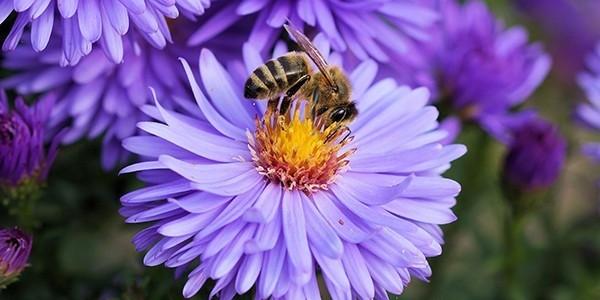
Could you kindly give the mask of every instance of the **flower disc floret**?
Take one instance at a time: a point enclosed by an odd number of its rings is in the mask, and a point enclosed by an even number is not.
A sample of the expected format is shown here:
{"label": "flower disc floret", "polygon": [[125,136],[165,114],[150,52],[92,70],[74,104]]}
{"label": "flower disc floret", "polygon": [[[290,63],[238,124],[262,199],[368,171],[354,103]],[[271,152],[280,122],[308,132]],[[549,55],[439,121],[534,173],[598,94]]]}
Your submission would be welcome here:
{"label": "flower disc floret", "polygon": [[311,192],[321,189],[327,189],[327,186],[335,180],[335,176],[349,164],[347,158],[354,150],[343,151],[339,154],[341,149],[352,139],[345,139],[346,127],[334,124],[324,129],[320,128],[310,117],[306,117],[300,113],[301,108],[297,107],[291,114],[283,115],[267,113],[262,121],[257,121],[255,136],[249,136],[249,143],[253,160],[255,162],[257,171],[272,181],[278,182],[290,190],[296,188],[305,192]]}

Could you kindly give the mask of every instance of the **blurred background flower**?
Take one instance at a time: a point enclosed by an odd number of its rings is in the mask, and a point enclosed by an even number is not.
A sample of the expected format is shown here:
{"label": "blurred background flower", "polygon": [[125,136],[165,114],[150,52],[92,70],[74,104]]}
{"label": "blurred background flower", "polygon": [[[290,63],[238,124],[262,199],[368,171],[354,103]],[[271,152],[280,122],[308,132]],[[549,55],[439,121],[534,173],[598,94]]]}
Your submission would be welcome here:
{"label": "blurred background flower", "polygon": [[17,280],[20,274],[27,265],[27,263],[32,247],[32,237],[17,228],[2,228],[0,231],[0,290],[4,288],[11,283]]}
{"label": "blurred background flower", "polygon": [[510,140],[508,143],[508,151],[504,161],[503,178],[508,185],[523,192],[528,192],[535,191],[547,188],[554,184],[558,178],[563,167],[566,154],[566,141],[558,131],[557,127],[545,120],[536,117],[532,117],[511,126],[510,131]]}
{"label": "blurred background flower", "polygon": [[45,124],[54,101],[49,98],[29,107],[25,104],[22,98],[17,98],[14,110],[9,105],[5,92],[0,89],[0,158],[0,187],[16,187],[25,182],[41,183],[45,180],[56,154],[57,146],[56,142],[47,150],[44,142],[52,138],[46,135]]}
{"label": "blurred background flower", "polygon": [[546,46],[552,55],[555,66],[552,71],[563,81],[573,85],[575,76],[584,68],[584,59],[593,48],[596,42],[600,37],[600,21],[597,17],[600,13],[600,3],[595,0],[516,0],[515,5],[519,10],[540,32],[541,37],[546,41]]}
{"label": "blurred background flower", "polygon": [[[163,49],[158,49],[147,42],[142,35],[132,32],[122,38],[123,62],[117,65],[107,57],[97,45],[75,66],[60,66],[63,55],[62,46],[58,38],[52,38],[46,50],[39,53],[31,49],[27,40],[13,51],[7,53],[1,65],[12,73],[0,80],[0,87],[13,89],[22,95],[41,94],[41,98],[53,98],[54,102],[47,125],[52,133],[66,127],[63,143],[69,144],[84,138],[92,139],[103,136],[102,166],[106,169],[111,169],[127,157],[121,146],[122,139],[134,134],[136,130],[135,124],[146,116],[138,108],[149,102],[150,96],[149,87],[153,88],[162,100],[166,107],[183,110],[194,104],[187,92],[185,76],[177,60],[178,57],[195,57],[197,51],[185,45],[185,41],[191,33],[189,28],[194,24],[186,20],[176,20],[169,23],[173,30],[175,43],[169,44]],[[233,26],[219,35],[225,41],[213,40],[205,42],[204,46],[215,50],[221,58],[228,60],[241,56],[242,36],[247,35],[247,30],[243,30],[238,26]]]}
{"label": "blurred background flower", "polygon": [[176,19],[181,12],[189,17],[202,14],[209,5],[211,1],[189,0],[157,1],[131,0],[88,0],[84,1],[70,0],[7,0],[0,3],[0,24],[5,22],[13,12],[16,16],[10,32],[4,39],[3,50],[14,50],[21,41],[25,28],[30,27],[29,46],[38,53],[46,48],[52,35],[60,36],[63,44],[51,46],[55,49],[60,49],[60,65],[75,65],[85,56],[92,52],[94,43],[98,42],[109,60],[114,63],[119,63],[123,61],[124,46],[121,38],[129,32],[133,32],[140,35],[153,46],[160,49],[166,46],[168,42],[172,42],[171,33],[167,19]]}
{"label": "blurred background flower", "polygon": [[[578,80],[580,86],[584,91],[588,101],[577,106],[576,113],[577,119],[584,125],[589,128],[596,130],[600,130],[600,44],[598,44],[594,51],[587,56],[587,70],[579,75]],[[584,146],[583,151],[588,155],[596,160],[600,160],[600,144],[596,143],[589,143]]]}
{"label": "blurred background flower", "polygon": [[542,49],[541,44],[529,44],[527,32],[522,26],[506,27],[489,9],[484,2],[473,0],[462,4],[454,0],[438,0],[432,5],[440,15],[441,20],[431,31],[432,37],[426,41],[412,44],[412,50],[401,60],[388,65],[402,76],[401,81],[414,86],[427,86],[433,93],[432,99],[441,106],[443,114],[453,116],[464,121],[475,121],[496,137],[504,134],[503,122],[512,109],[526,100],[544,79],[550,68],[550,58]]}
{"label": "blurred background flower", "polygon": [[285,0],[281,1],[259,0],[237,0],[213,9],[218,11],[193,34],[187,42],[191,45],[198,45],[215,36],[236,22],[241,22],[252,29],[247,41],[264,54],[270,54],[271,47],[282,33],[282,27],[288,18],[295,26],[314,32],[321,32],[326,36],[335,51],[351,53],[353,57],[359,60],[372,59],[382,62],[393,61],[393,56],[406,53],[406,43],[410,40],[428,40],[428,29],[438,18],[437,14],[418,0],[403,0],[385,1],[377,0],[353,1],[321,0],[317,1],[303,0]]}

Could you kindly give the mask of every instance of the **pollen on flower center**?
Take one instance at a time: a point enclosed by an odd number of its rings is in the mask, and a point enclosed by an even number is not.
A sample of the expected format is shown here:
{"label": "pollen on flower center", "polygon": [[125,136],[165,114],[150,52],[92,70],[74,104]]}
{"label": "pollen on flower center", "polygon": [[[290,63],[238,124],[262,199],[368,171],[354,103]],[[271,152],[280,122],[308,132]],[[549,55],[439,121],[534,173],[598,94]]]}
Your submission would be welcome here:
{"label": "pollen on flower center", "polygon": [[267,112],[262,120],[257,120],[256,133],[248,136],[251,153],[258,172],[273,181],[278,182],[289,189],[297,189],[307,192],[313,192],[319,189],[327,189],[327,186],[335,180],[336,175],[343,171],[349,163],[347,159],[356,149],[342,150],[353,138],[347,138],[348,128],[334,124],[326,128],[319,127],[319,122],[315,122],[309,117],[304,117],[308,113],[300,113],[299,105],[287,114],[283,115]]}

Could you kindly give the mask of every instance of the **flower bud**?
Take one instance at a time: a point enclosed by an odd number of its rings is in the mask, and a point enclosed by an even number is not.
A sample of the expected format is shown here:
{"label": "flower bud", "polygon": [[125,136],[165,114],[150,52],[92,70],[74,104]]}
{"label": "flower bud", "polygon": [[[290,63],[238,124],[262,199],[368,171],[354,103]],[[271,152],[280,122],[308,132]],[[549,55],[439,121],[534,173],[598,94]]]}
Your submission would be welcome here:
{"label": "flower bud", "polygon": [[32,238],[22,231],[16,228],[9,229],[5,228],[0,230],[0,289],[15,281],[24,268],[27,266],[27,262],[32,246]]}
{"label": "flower bud", "polygon": [[511,136],[508,146],[508,153],[505,157],[503,175],[504,182],[512,188],[522,191],[534,191],[546,188],[552,185],[557,179],[560,174],[564,163],[566,152],[566,141],[560,134],[556,126],[542,119],[536,117],[532,117],[511,129]]}

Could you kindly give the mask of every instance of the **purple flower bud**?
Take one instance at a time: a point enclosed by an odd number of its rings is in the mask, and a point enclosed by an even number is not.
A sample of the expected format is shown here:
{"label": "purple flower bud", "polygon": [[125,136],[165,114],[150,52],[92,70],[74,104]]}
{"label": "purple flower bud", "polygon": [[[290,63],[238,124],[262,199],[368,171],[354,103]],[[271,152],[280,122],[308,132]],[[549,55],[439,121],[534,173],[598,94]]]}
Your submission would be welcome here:
{"label": "purple flower bud", "polygon": [[32,237],[17,228],[4,228],[0,230],[0,287],[4,286],[15,279],[26,266],[32,247]]}
{"label": "purple flower bud", "polygon": [[10,109],[4,92],[0,90],[0,158],[0,187],[15,187],[28,180],[39,182],[44,180],[55,156],[58,143],[57,137],[49,151],[45,151],[44,145],[45,137],[45,124],[53,102],[51,98],[47,97],[30,107],[26,106],[22,99],[17,99],[14,110]]}
{"label": "purple flower bud", "polygon": [[508,144],[509,149],[504,164],[504,179],[509,185],[522,191],[531,191],[546,188],[553,184],[558,177],[563,166],[566,153],[566,141],[560,134],[556,126],[542,119],[533,117],[511,129],[511,139]]}

